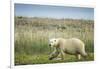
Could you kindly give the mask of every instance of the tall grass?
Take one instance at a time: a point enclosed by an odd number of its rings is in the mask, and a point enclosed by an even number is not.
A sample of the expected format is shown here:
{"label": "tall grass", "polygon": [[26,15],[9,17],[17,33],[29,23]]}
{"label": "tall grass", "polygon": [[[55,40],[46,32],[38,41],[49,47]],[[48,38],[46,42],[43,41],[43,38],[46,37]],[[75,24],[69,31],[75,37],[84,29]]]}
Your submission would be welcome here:
{"label": "tall grass", "polygon": [[[74,37],[77,38],[81,39],[85,44],[86,48],[86,51],[91,53],[92,52],[93,54],[94,50],[94,22],[91,20],[83,20],[67,19],[59,19],[45,18],[41,18],[33,17],[35,18],[21,17],[15,17],[15,42],[14,40],[15,44],[15,56],[22,55],[20,54],[31,55],[44,54],[48,54],[50,53],[50,49],[48,45],[48,42],[49,38],[57,37],[70,38]],[[17,58],[14,59],[17,60]]]}

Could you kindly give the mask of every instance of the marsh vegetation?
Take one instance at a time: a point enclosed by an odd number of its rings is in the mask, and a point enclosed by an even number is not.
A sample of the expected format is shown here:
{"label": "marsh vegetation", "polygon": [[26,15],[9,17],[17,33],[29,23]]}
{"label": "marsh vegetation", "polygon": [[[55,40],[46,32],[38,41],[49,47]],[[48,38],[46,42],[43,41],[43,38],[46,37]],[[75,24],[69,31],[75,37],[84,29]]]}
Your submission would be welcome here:
{"label": "marsh vegetation", "polygon": [[15,58],[14,57],[15,61],[15,65],[28,64],[39,64],[48,63],[69,62],[73,62],[77,61],[73,55],[66,55],[66,59],[64,60],[57,61],[53,60],[52,61],[48,60],[48,57],[51,51],[48,45],[48,39],[51,38],[55,37],[56,39],[57,37],[70,38],[75,37],[81,39],[85,44],[86,48],[86,52],[90,54],[87,59],[88,60],[83,60],[83,59],[79,61],[90,61],[94,60],[94,21],[92,20],[75,19],[60,19],[46,18],[30,17],[15,16],[14,32],[14,36],[15,40],[14,38]]}

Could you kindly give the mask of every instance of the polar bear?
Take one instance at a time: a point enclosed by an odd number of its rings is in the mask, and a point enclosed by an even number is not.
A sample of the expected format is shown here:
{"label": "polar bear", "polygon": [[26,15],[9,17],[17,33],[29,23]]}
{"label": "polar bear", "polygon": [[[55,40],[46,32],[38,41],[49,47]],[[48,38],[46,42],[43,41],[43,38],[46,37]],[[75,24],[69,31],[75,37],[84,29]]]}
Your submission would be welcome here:
{"label": "polar bear", "polygon": [[80,60],[82,55],[82,57],[86,57],[87,55],[87,53],[85,51],[85,45],[80,39],[74,38],[67,39],[61,38],[52,38],[54,39],[50,39],[49,42],[49,46],[54,48],[54,50],[50,55],[49,60],[51,60],[55,58],[60,54],[62,61],[64,59],[64,55],[67,54],[75,55],[79,61]]}

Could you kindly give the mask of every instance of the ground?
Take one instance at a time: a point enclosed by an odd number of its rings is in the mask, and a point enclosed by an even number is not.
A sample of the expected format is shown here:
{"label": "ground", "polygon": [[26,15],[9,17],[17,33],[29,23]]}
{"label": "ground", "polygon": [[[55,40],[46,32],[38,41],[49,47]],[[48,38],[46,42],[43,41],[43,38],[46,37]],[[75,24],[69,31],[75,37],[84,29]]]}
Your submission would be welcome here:
{"label": "ground", "polygon": [[65,62],[65,63],[69,62],[73,62],[86,61],[93,61],[94,59],[94,54],[93,53],[89,53],[89,55],[84,61],[83,57],[81,60],[77,60],[74,55],[67,55],[69,54],[66,55],[64,60],[48,60],[48,55],[40,55],[42,54],[38,55],[32,55],[34,56],[28,55],[22,55],[24,56],[21,55],[17,57],[14,57],[18,59],[14,62],[17,63],[14,65],[20,65],[33,64],[41,64],[54,63],[59,63],[63,62],[61,63]]}

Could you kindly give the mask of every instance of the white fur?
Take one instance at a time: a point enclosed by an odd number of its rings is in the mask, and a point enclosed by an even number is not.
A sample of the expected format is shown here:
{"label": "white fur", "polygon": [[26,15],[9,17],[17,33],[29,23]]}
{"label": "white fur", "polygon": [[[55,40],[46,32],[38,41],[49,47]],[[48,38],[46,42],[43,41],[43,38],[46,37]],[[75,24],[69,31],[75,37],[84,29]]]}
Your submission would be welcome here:
{"label": "white fur", "polygon": [[80,55],[84,57],[88,54],[85,52],[85,45],[80,39],[74,38],[67,39],[61,38],[54,38],[49,40],[51,41],[49,42],[50,46],[55,48],[54,52],[52,53],[50,57],[51,59],[56,57],[60,54],[62,59],[64,59],[64,55],[65,53],[68,54],[76,55],[78,59],[80,59]]}

